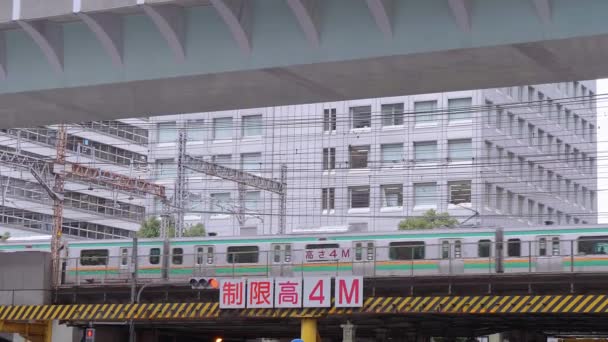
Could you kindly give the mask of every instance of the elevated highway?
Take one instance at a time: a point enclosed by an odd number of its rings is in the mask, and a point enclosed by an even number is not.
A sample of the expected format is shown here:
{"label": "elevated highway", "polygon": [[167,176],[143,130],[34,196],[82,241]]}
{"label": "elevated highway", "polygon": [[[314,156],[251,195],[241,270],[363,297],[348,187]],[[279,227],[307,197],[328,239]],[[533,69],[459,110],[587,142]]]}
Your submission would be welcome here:
{"label": "elevated highway", "polygon": [[559,0],[440,0],[418,1],[360,0],[58,0],[1,0],[0,5],[0,115],[2,126],[30,126],[53,122],[77,122],[123,117],[219,110],[349,99],[599,78],[608,76],[608,23],[605,19],[608,3],[602,0],[571,1]]}

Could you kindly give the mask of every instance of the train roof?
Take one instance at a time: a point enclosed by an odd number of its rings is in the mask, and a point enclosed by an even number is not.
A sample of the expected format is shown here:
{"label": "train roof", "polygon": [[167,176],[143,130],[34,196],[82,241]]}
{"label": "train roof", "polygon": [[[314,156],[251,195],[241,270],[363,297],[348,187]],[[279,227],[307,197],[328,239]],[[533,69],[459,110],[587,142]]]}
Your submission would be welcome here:
{"label": "train roof", "polygon": [[[492,238],[498,228],[493,227],[468,228],[449,228],[384,232],[346,233],[328,233],[273,235],[264,235],[245,237],[240,236],[232,237],[194,237],[171,239],[171,245],[177,245],[234,244],[281,243],[335,241],[366,240],[409,239],[456,238]],[[542,235],[587,234],[608,235],[608,225],[579,225],[557,226],[511,227],[502,228],[505,238],[515,238],[519,236]],[[132,246],[132,239],[115,240],[81,240],[69,241],[69,245],[76,247],[99,247]],[[0,250],[23,249],[41,249],[50,248],[50,242],[46,240],[38,241],[33,240],[29,241],[7,241],[0,244]],[[139,245],[144,246],[161,246],[164,239],[156,238],[150,239],[139,239]]]}

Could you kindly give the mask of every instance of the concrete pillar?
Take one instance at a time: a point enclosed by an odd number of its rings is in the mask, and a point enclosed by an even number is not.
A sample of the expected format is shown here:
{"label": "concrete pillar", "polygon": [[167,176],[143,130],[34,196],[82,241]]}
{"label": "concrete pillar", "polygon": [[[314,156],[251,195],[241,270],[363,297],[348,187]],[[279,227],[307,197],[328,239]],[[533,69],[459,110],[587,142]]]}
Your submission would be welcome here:
{"label": "concrete pillar", "polygon": [[301,339],[305,342],[317,342],[317,337],[318,333],[317,328],[317,320],[313,318],[303,318],[301,321]]}

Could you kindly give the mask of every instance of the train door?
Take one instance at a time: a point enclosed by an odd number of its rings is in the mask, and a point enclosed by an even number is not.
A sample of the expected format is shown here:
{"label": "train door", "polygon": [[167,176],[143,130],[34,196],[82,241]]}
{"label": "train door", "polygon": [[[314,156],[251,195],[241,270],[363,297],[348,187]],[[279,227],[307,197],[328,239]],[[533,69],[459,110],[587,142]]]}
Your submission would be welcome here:
{"label": "train door", "polygon": [[271,244],[271,253],[269,262],[271,269],[271,276],[293,276],[292,261],[292,244]]}
{"label": "train door", "polygon": [[[118,260],[119,266],[119,273],[121,278],[126,277],[130,277],[131,269],[131,264],[132,248],[130,247],[120,247],[119,250],[119,256]],[[110,263],[112,263],[111,260]]]}
{"label": "train door", "polygon": [[215,276],[216,272],[216,263],[215,250],[214,246],[195,246],[194,271],[194,276]]}
{"label": "train door", "polygon": [[562,258],[560,237],[556,236],[538,236],[536,242],[536,256],[535,270],[538,272],[558,272],[562,270]]}
{"label": "train door", "polygon": [[376,255],[374,243],[373,241],[354,241],[352,249],[353,257],[352,255],[353,265],[353,275],[370,276],[374,276],[375,267],[375,263]]}
{"label": "train door", "polygon": [[457,239],[443,239],[439,241],[439,265],[440,273],[445,274],[460,274],[464,273],[463,244],[461,240]]}

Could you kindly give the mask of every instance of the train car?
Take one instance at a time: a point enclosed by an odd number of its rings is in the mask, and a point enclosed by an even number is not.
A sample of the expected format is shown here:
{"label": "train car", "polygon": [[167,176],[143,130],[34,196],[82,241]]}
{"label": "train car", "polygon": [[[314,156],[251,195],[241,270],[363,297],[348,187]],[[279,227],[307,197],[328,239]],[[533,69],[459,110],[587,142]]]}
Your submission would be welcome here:
{"label": "train car", "polygon": [[[234,277],[254,277],[318,275],[404,276],[539,272],[608,271],[608,226],[548,226],[498,229],[492,228],[461,228],[405,231],[385,233],[331,234],[241,237],[204,237],[173,239],[167,243],[160,239],[139,239],[137,248],[138,277],[143,280],[166,279],[184,281],[193,276]],[[121,282],[128,281],[132,268],[133,244],[130,240],[97,240],[93,241],[70,241],[62,251],[63,269],[62,281],[66,284]],[[0,251],[9,246],[14,249],[19,247],[9,243],[0,245]]]}

